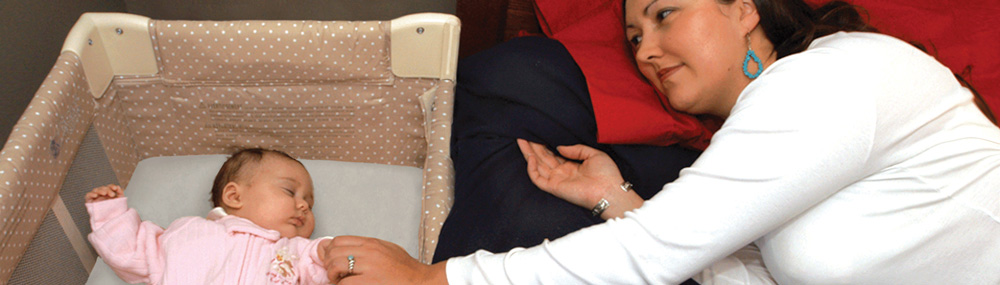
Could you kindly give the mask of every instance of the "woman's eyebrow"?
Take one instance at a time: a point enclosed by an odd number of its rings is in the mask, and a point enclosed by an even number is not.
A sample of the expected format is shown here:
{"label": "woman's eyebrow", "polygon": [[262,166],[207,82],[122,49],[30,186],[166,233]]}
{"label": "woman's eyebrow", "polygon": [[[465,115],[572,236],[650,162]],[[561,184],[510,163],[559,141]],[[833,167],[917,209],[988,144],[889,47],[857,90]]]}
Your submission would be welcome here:
{"label": "woman's eyebrow", "polygon": [[643,13],[644,15],[648,15],[650,7],[657,2],[659,1],[657,0],[653,0],[644,8]]}
{"label": "woman's eyebrow", "polygon": [[[644,9],[642,14],[644,15],[648,15],[649,14],[649,10],[652,5],[659,1],[660,0],[654,0],[648,4]],[[634,24],[628,23],[625,27],[626,29],[630,28],[634,28],[635,26]]]}

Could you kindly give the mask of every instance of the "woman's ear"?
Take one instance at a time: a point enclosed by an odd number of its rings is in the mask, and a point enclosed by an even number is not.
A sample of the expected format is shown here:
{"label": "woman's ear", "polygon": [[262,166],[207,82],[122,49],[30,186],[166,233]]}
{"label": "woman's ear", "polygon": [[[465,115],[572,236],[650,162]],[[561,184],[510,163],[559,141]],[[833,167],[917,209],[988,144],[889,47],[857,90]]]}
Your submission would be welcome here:
{"label": "woman's ear", "polygon": [[740,3],[740,21],[745,31],[744,35],[749,33],[756,28],[760,21],[760,14],[759,14],[754,0],[738,0]]}
{"label": "woman's ear", "polygon": [[241,197],[242,188],[238,183],[234,182],[228,182],[224,187],[222,191],[222,207],[230,209],[240,209],[243,205]]}

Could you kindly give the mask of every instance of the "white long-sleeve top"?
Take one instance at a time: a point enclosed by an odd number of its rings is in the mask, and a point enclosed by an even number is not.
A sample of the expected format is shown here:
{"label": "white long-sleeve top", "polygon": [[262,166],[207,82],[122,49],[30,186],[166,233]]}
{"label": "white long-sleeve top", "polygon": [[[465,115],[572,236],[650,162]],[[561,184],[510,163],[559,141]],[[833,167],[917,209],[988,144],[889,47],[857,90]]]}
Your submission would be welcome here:
{"label": "white long-sleeve top", "polygon": [[[930,56],[900,40],[882,34],[842,32],[816,39],[806,51],[777,60],[741,93],[729,117],[700,158],[641,207],[625,214],[624,218],[607,221],[535,247],[497,254],[482,251],[447,261],[449,284],[555,284],[578,283],[607,284],[679,283],[752,242],[760,247],[764,263],[779,284],[1000,284],[1000,131],[974,106],[972,94],[958,83],[949,70]],[[732,269],[753,280],[754,268]],[[742,267],[738,261],[728,266]]]}

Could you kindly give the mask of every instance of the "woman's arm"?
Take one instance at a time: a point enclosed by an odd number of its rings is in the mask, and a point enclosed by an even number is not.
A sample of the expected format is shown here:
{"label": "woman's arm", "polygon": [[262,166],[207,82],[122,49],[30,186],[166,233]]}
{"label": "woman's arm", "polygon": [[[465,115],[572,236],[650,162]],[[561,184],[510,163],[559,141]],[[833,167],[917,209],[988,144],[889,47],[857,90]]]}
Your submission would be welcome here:
{"label": "woman's arm", "polygon": [[[867,165],[875,134],[875,110],[871,91],[830,80],[823,74],[805,74],[800,71],[813,68],[789,68],[783,71],[780,63],[776,65],[745,91],[725,124],[712,140],[712,144],[692,166],[682,171],[680,177],[638,208],[625,214],[624,218],[611,220],[536,247],[499,254],[479,252],[471,256],[449,260],[448,278],[462,283],[480,281],[507,283],[678,283],[779,227],[844,187],[864,177],[871,171]],[[802,61],[797,63],[814,66],[829,62]],[[559,187],[551,192],[572,192],[572,187]],[[589,165],[585,159],[579,166]]]}

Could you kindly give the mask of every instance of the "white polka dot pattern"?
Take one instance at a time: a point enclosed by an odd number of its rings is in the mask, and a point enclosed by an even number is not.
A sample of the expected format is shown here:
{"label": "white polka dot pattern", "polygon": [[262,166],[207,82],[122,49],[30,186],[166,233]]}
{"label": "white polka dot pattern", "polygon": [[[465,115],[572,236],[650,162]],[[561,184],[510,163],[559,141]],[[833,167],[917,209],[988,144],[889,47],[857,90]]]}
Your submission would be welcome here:
{"label": "white polka dot pattern", "polygon": [[421,110],[419,96],[437,84],[434,80],[398,78],[393,85],[370,85],[351,83],[284,86],[197,86],[166,84],[154,78],[140,79],[118,78],[112,86],[113,94],[101,102],[95,125],[107,147],[113,150],[108,155],[120,176],[128,176],[135,163],[144,158],[162,156],[230,153],[238,147],[264,147],[280,149],[300,158],[374,163],[422,167],[427,155],[424,116]]}
{"label": "white polka dot pattern", "polygon": [[377,21],[228,21],[220,22],[198,21],[151,21],[150,27],[155,51],[163,79],[167,82],[183,81],[189,83],[196,81],[219,84],[236,82],[240,84],[274,82],[288,83],[349,81],[390,82],[392,78],[389,59],[387,33],[390,23]]}
{"label": "white polka dot pattern", "polygon": [[63,180],[87,128],[93,123],[120,184],[126,186],[138,162],[147,157],[229,153],[240,147],[264,147],[284,150],[299,158],[361,162],[421,167],[425,169],[420,261],[429,262],[435,250],[438,234],[452,204],[454,173],[450,154],[450,133],[454,83],[446,80],[394,77],[390,71],[388,35],[389,22],[244,21],[231,22],[151,21],[150,26],[160,73],[154,76],[116,76],[105,95],[96,101],[89,94],[78,56],[70,53],[63,54],[12,133],[0,156],[0,242],[0,281],[8,279],[41,222]]}
{"label": "white polka dot pattern", "polygon": [[422,262],[429,264],[432,259],[443,222],[447,217],[453,203],[454,189],[454,169],[450,153],[452,114],[454,98],[454,82],[447,80],[443,80],[434,93],[432,106],[423,106],[431,109],[426,138],[428,146],[428,156],[425,164],[423,214],[420,237],[420,258]]}
{"label": "white polka dot pattern", "polygon": [[25,250],[38,229],[55,196],[61,187],[70,165],[90,123],[93,119],[94,104],[78,58],[74,53],[63,53],[59,58],[12,131],[10,136],[0,153],[0,220],[3,225],[0,232],[0,280],[8,280]]}

